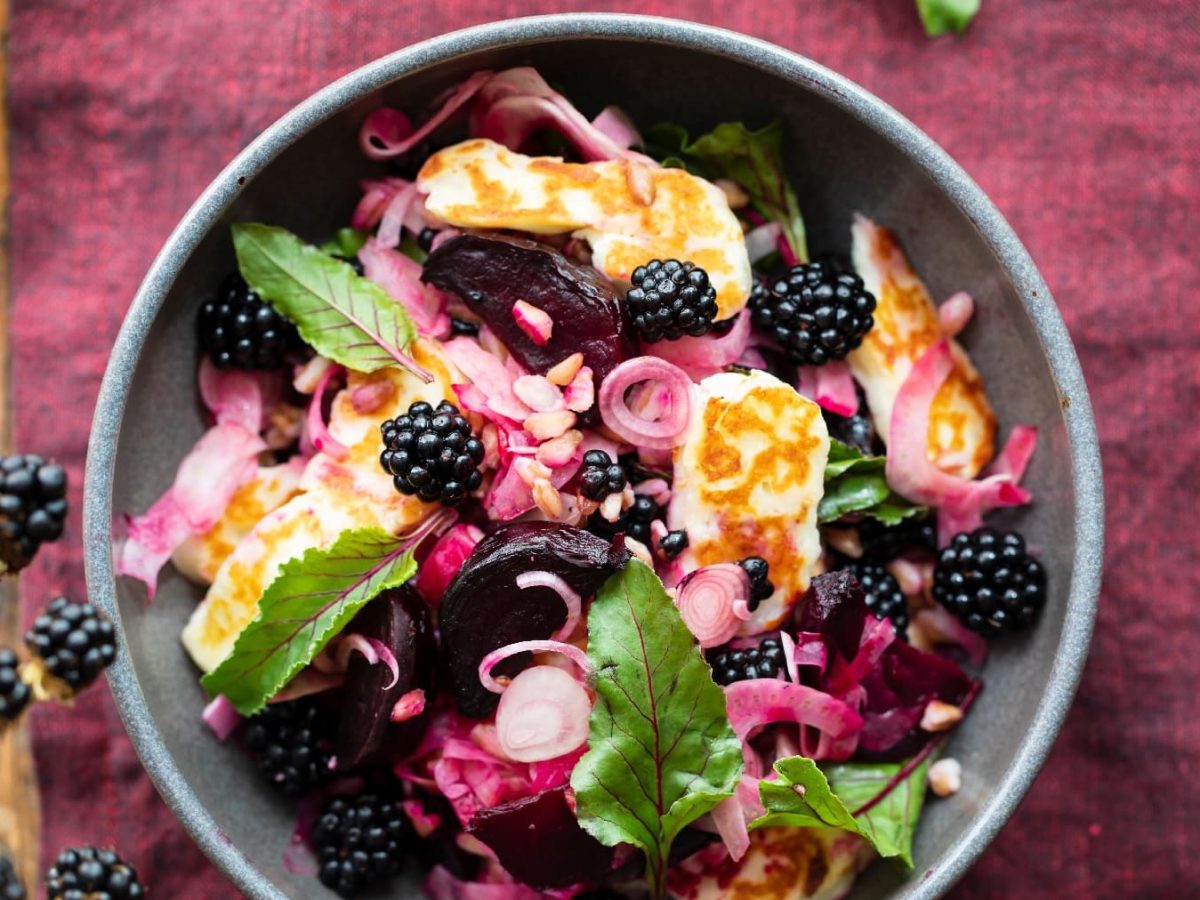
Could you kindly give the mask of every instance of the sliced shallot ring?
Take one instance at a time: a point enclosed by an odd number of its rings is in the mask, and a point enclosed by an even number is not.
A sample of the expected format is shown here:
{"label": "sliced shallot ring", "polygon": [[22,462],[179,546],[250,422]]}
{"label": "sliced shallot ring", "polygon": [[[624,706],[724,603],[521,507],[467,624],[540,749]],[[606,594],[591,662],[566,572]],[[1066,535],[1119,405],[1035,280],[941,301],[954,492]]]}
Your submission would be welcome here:
{"label": "sliced shallot ring", "polygon": [[[619,437],[636,446],[662,450],[670,449],[682,443],[691,415],[692,381],[682,369],[661,359],[643,356],[627,360],[612,370],[602,382],[599,394],[599,408],[604,424]],[[670,399],[668,412],[663,418],[653,421],[643,419],[634,413],[626,400],[625,393],[634,385],[649,381],[657,382],[668,394]]]}
{"label": "sliced shallot ring", "polygon": [[554,641],[564,641],[575,631],[581,616],[581,598],[563,578],[550,572],[541,570],[522,572],[516,578],[517,587],[523,590],[535,587],[547,587],[555,591],[562,599],[566,607],[567,616],[563,625],[553,636]]}
{"label": "sliced shallot ring", "polygon": [[703,567],[689,574],[678,586],[675,601],[683,620],[702,648],[716,647],[727,642],[735,636],[743,622],[749,618],[748,599],[750,595],[750,580],[741,566],[729,563],[722,563]]}
{"label": "sliced shallot ring", "polygon": [[478,671],[480,681],[485,688],[495,693],[503,693],[508,685],[500,683],[490,674],[497,664],[514,655],[527,652],[536,653],[557,652],[571,659],[585,675],[590,674],[592,667],[585,652],[574,645],[554,640],[516,642],[497,649],[486,655],[480,663]]}

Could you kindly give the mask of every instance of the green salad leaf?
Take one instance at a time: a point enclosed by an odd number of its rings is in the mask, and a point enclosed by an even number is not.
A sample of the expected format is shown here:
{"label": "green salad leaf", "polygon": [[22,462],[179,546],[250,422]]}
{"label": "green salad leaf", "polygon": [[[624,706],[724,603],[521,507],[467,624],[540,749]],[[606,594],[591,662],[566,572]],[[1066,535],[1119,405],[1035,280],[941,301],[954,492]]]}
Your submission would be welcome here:
{"label": "green salad leaf", "polygon": [[916,0],[916,6],[926,33],[930,37],[939,36],[950,32],[962,34],[979,10],[981,5],[981,0]]}
{"label": "green salad leaf", "polygon": [[925,781],[931,757],[924,759],[897,784],[891,783],[904,769],[905,763],[885,764],[846,763],[827,765],[823,771],[813,760],[803,757],[790,757],[774,763],[779,780],[760,782],[760,796],[767,813],[750,824],[751,829],[779,825],[798,827],[827,826],[845,830],[865,837],[882,857],[899,859],[908,867],[912,866],[911,843],[925,795]]}
{"label": "green salad leaf", "polygon": [[668,166],[682,167],[707,179],[726,178],[737,183],[747,192],[756,211],[769,220],[779,223],[793,252],[804,263],[808,258],[805,227],[795,194],[787,178],[783,160],[783,122],[777,120],[756,131],[751,131],[741,122],[723,122],[708,133],[691,140],[686,129],[666,122],[652,127],[645,133],[646,152]]}
{"label": "green salad leaf", "polygon": [[346,259],[354,259],[368,239],[370,235],[368,231],[349,227],[338,228],[333,238],[321,246],[320,250],[328,255],[337,256]]}
{"label": "green salad leaf", "polygon": [[670,844],[683,827],[732,794],[742,771],[741,744],[728,722],[725,700],[686,625],[654,572],[636,559],[606,581],[591,604],[588,619],[588,655],[594,667],[597,698],[590,719],[589,747],[570,777],[581,825],[608,847],[627,842],[644,850],[651,896],[662,897]]}
{"label": "green salad leaf", "polygon": [[829,458],[825,471],[825,492],[818,508],[818,521],[824,523],[834,521],[850,514],[868,515],[887,525],[893,525],[911,516],[925,515],[928,511],[926,507],[915,505],[893,491],[887,483],[885,474],[886,458],[881,456],[867,456],[851,446],[831,437]]}
{"label": "green salad leaf", "polygon": [[413,537],[397,538],[377,528],[345,530],[329,549],[314,548],[286,562],[260,599],[257,617],[240,633],[229,655],[201,683],[211,696],[222,694],[244,715],[252,715],[293,678],[345,627],[358,611],[381,592],[406,582],[418,569],[412,553]]}
{"label": "green salad leaf", "polygon": [[241,274],[252,289],[295,324],[302,338],[322,355],[353,370],[368,373],[387,366],[401,365],[428,381],[428,377],[404,353],[416,336],[416,329],[403,307],[392,299],[383,288],[356,273],[348,262],[332,257],[281,228],[254,223],[240,223],[233,226],[233,241]]}

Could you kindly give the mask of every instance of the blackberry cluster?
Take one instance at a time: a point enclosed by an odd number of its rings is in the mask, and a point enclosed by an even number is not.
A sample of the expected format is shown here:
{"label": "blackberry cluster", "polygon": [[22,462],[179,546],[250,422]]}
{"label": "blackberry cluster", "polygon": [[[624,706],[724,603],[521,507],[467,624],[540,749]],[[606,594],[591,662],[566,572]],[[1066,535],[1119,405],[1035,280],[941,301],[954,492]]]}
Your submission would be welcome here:
{"label": "blackberry cluster", "polygon": [[875,297],[864,289],[863,282],[857,275],[839,271],[828,261],[818,261],[794,267],[772,283],[756,282],[749,301],[754,326],[775,340],[791,362],[801,365],[821,365],[844,357],[859,345],[874,323]]}
{"label": "blackberry cluster", "polygon": [[651,547],[650,523],[662,515],[662,507],[650,497],[643,495],[637,495],[632,506],[623,513],[616,521],[611,523],[602,517],[598,511],[588,518],[587,530],[607,539],[612,539],[617,533],[622,533]]}
{"label": "blackberry cluster", "polygon": [[0,571],[18,571],[29,564],[42,544],[56,541],[62,534],[68,506],[66,498],[67,480],[65,470],[57,464],[48,464],[39,455],[0,455],[0,566]]}
{"label": "blackberry cluster", "polygon": [[35,619],[32,629],[26,632],[25,641],[30,651],[39,657],[46,672],[67,685],[74,694],[93,684],[102,671],[114,661],[116,653],[116,639],[113,623],[105,614],[89,603],[73,603],[65,597],[58,597]]}
{"label": "blackberry cluster", "polygon": [[139,881],[136,870],[111,850],[84,847],[64,850],[46,876],[47,900],[134,900],[145,897],[146,893]]}
{"label": "blackberry cluster", "polygon": [[435,410],[429,403],[421,401],[412,404],[406,414],[382,423],[381,430],[385,448],[381,456],[382,467],[393,479],[396,489],[406,495],[415,495],[425,502],[439,501],[448,506],[457,505],[470,492],[476,490],[482,482],[482,474],[478,467],[484,457],[484,447],[456,406],[443,400]]}
{"label": "blackberry cluster", "polygon": [[216,296],[203,304],[198,315],[197,326],[200,345],[219,369],[274,370],[283,366],[287,355],[300,346],[300,340],[293,325],[246,284],[240,274],[235,272],[226,279]]}
{"label": "blackberry cluster", "polygon": [[[18,656],[10,649],[4,647],[0,652],[0,727],[17,719],[29,703],[31,694],[30,686],[20,677]],[[0,893],[0,899],[4,894]]]}
{"label": "blackberry cluster", "polygon": [[599,502],[610,494],[622,492],[628,483],[624,468],[610,457],[608,453],[602,450],[591,450],[584,454],[580,479],[580,492],[588,499]]}
{"label": "blackberry cluster", "polygon": [[751,610],[756,609],[760,602],[768,598],[774,593],[775,587],[769,579],[769,565],[766,560],[758,556],[749,556],[739,561],[738,565],[740,565],[749,578],[751,586],[751,594],[748,605]]}
{"label": "blackberry cluster", "polygon": [[318,858],[320,881],[343,897],[351,897],[372,882],[392,875],[399,871],[404,861],[404,847],[408,837],[407,818],[398,800],[372,793],[366,793],[353,798],[339,797],[331,800],[313,828],[312,844]]}
{"label": "blackberry cluster", "polygon": [[1045,575],[1041,564],[1027,553],[1023,538],[1015,532],[1000,533],[985,527],[969,533],[959,533],[940,553],[935,567],[933,597],[958,616],[968,628],[988,637],[1030,626],[1045,603]]}
{"label": "blackberry cluster", "polygon": [[668,560],[673,559],[685,550],[689,543],[688,535],[686,530],[678,529],[667,533],[659,542],[659,548]]}
{"label": "blackberry cluster", "polygon": [[866,518],[858,524],[857,528],[863,551],[863,559],[870,562],[883,563],[889,562],[905,551],[911,549],[935,550],[937,546],[937,529],[935,516],[929,515],[922,519],[908,518],[895,525],[889,526],[871,518]]}
{"label": "blackberry cluster", "polygon": [[270,705],[249,721],[245,734],[246,745],[269,781],[288,796],[298,797],[331,778],[332,746],[332,728],[318,702],[310,697],[294,701]]}
{"label": "blackberry cluster", "polygon": [[686,335],[703,336],[711,330],[718,312],[715,289],[711,286],[707,273],[690,262],[654,259],[633,271],[631,278],[632,288],[626,295],[634,326],[644,341],[676,340]]}
{"label": "blackberry cluster", "polygon": [[18,874],[11,860],[6,857],[0,856],[0,900],[25,900],[27,894]]}
{"label": "blackberry cluster", "polygon": [[897,581],[882,565],[863,562],[851,564],[850,569],[859,583],[864,593],[867,608],[879,619],[887,619],[891,621],[898,637],[903,640],[907,640],[906,634],[909,621],[906,599]]}
{"label": "blackberry cluster", "polygon": [[716,683],[723,686],[739,681],[760,678],[772,678],[785,669],[785,659],[781,641],[777,638],[769,638],[764,640],[756,647],[740,649],[725,649],[710,655],[709,660]]}

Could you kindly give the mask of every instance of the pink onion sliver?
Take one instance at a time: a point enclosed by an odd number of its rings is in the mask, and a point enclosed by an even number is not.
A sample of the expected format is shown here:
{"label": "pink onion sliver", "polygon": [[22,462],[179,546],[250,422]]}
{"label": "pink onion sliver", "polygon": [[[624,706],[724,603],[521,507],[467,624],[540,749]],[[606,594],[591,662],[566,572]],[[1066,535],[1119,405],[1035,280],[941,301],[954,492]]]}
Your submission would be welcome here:
{"label": "pink onion sliver", "polygon": [[745,571],[737,564],[723,563],[703,567],[686,576],[678,586],[675,601],[683,620],[702,648],[716,647],[729,641],[738,631],[743,620],[735,607],[741,601],[743,614],[749,613],[746,603],[750,595],[750,583]]}
{"label": "pink onion sliver", "polygon": [[[599,395],[599,409],[605,425],[619,437],[636,446],[663,450],[673,448],[682,442],[690,419],[693,387],[691,380],[682,369],[661,359],[643,356],[625,361],[612,370],[601,384]],[[648,381],[657,382],[669,392],[670,398],[669,414],[661,420],[651,421],[638,417],[627,404],[625,394],[634,385]]]}
{"label": "pink onion sliver", "polygon": [[835,360],[816,368],[816,402],[823,408],[840,416],[851,416],[857,413],[859,405],[857,390],[848,363],[844,360]]}
{"label": "pink onion sliver", "polygon": [[207,354],[202,357],[198,372],[197,381],[201,398],[216,420],[217,424],[239,425],[251,432],[258,432],[262,423],[263,403],[263,391],[259,374],[240,370],[219,370]]}
{"label": "pink onion sliver", "polygon": [[745,235],[745,242],[749,260],[752,264],[765,257],[777,249],[779,240],[782,235],[781,226],[776,221],[755,227]]}
{"label": "pink onion sliver", "polygon": [[402,695],[394,705],[390,715],[390,720],[395,723],[407,721],[420,715],[424,712],[426,705],[426,696],[423,689],[415,689]]}
{"label": "pink onion sliver", "polygon": [[798,667],[796,657],[796,643],[793,637],[785,630],[781,630],[779,636],[784,655],[786,672],[789,680],[794,683],[799,683]]}
{"label": "pink onion sliver", "polygon": [[514,655],[527,652],[532,653],[556,652],[570,658],[586,676],[592,671],[591,664],[585,652],[576,646],[555,640],[542,640],[540,641],[523,641],[507,645],[489,653],[480,663],[478,671],[481,684],[487,689],[495,693],[503,693],[515,683],[516,678],[506,686],[497,681],[491,674],[496,665]]}
{"label": "pink onion sliver", "polygon": [[340,638],[335,657],[339,668],[344,672],[348,666],[350,654],[357,652],[365,658],[370,665],[384,664],[392,674],[392,681],[383,687],[383,691],[394,687],[399,677],[399,670],[397,661],[389,648],[379,640],[365,637],[356,633],[350,633]]}
{"label": "pink onion sliver", "polygon": [[461,83],[436,113],[419,128],[414,131],[407,118],[397,110],[384,107],[369,114],[360,131],[359,140],[362,151],[369,159],[384,160],[398,156],[413,148],[448,119],[472,97],[493,76],[490,71],[482,70],[474,73]]}
{"label": "pink onion sliver", "polygon": [[817,403],[817,386],[816,367],[806,366],[797,367],[797,376],[796,389],[798,393],[810,400]]}
{"label": "pink onion sliver", "polygon": [[729,852],[730,858],[735,862],[741,859],[749,848],[750,840],[743,808],[738,796],[734,794],[721,801],[712,809],[711,816],[718,833]]}
{"label": "pink onion sliver", "polygon": [[325,393],[332,378],[344,371],[341,366],[331,365],[323,372],[309,403],[306,420],[309,438],[318,452],[322,452],[339,461],[344,461],[349,455],[349,449],[330,433],[324,420],[322,407]]}
{"label": "pink onion sliver", "polygon": [[813,688],[777,679],[753,679],[736,682],[724,688],[730,724],[740,739],[744,740],[754,729],[773,723],[786,722],[813,727],[835,738],[847,737],[861,729],[863,721],[860,715],[840,700]]}
{"label": "pink onion sliver", "polygon": [[674,341],[662,341],[651,344],[647,347],[654,356],[679,367],[691,378],[697,381],[720,371],[739,360],[747,349],[751,331],[751,320],[747,313],[738,314],[727,334],[717,336],[711,334],[700,337],[686,336]]}
{"label": "pink onion sliver", "polygon": [[351,403],[356,413],[366,415],[377,411],[395,395],[395,384],[387,379],[355,387],[351,393]]}
{"label": "pink onion sliver", "polygon": [[242,718],[233,705],[224,695],[217,695],[203,710],[202,719],[211,728],[219,742],[224,742],[237,728],[242,720]]}
{"label": "pink onion sliver", "polygon": [[610,105],[604,108],[591,122],[592,127],[610,139],[623,149],[643,145],[643,140],[632,120],[623,110],[618,107]]}
{"label": "pink onion sliver", "polygon": [[925,575],[920,564],[901,558],[897,558],[887,565],[888,572],[896,579],[902,593],[906,596],[922,596],[926,584]]}
{"label": "pink onion sliver", "polygon": [[1006,475],[1018,482],[1023,478],[1029,462],[1036,448],[1038,432],[1036,426],[1016,425],[1012,430],[1001,451],[985,471],[985,475]]}
{"label": "pink onion sliver", "polygon": [[524,590],[534,587],[546,587],[552,589],[562,598],[567,610],[567,616],[563,626],[556,633],[553,639],[557,641],[564,641],[573,633],[581,617],[581,597],[563,578],[547,571],[535,570],[521,573],[515,578],[517,587]]}
{"label": "pink onion sliver", "polygon": [[549,666],[534,666],[523,671],[514,679],[502,695],[496,713],[496,733],[507,758],[528,763],[552,759],[579,748],[587,738],[591,705],[591,700],[584,686],[561,668]]}
{"label": "pink onion sliver", "polygon": [[415,184],[410,184],[397,192],[388,204],[381,219],[375,239],[379,245],[385,248],[395,248],[400,244],[403,226],[410,209],[417,197],[417,188]]}
{"label": "pink onion sliver", "polygon": [[937,311],[941,330],[948,337],[952,337],[960,333],[972,318],[974,311],[974,302],[972,297],[964,291],[959,291],[951,296],[938,307]]}

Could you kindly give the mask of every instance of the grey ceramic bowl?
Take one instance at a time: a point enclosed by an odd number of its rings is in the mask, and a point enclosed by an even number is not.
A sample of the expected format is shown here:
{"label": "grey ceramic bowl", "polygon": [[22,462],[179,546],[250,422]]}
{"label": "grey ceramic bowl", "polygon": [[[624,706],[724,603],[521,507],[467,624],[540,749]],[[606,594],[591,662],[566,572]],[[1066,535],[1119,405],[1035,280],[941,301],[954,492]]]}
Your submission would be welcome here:
{"label": "grey ceramic bowl", "polygon": [[[412,46],[354,72],[315,95],[269,128],[212,183],[167,241],[136,297],[122,328],[100,393],[88,459],[85,523],[90,596],[119,620],[124,650],[109,679],[128,732],[159,791],[205,853],[251,898],[330,897],[315,880],[286,873],[280,857],[294,822],[291,810],[262,787],[248,761],[234,747],[218,745],[200,721],[203,695],[177,637],[200,592],[168,569],[151,608],[140,585],[114,580],[111,549],[115,513],[143,510],[171,481],[176,465],[202,430],[194,383],[193,317],[200,300],[233,265],[228,225],[241,219],[277,223],[314,238],[346,221],[357,197],[356,181],[374,171],[357,150],[356,129],[366,113],[385,101],[411,109],[475,69],[535,64],[588,113],[615,102],[644,124],[671,119],[700,130],[732,117],[757,125],[781,116],[786,123],[790,171],[816,248],[845,251],[851,213],[858,209],[893,228],[937,297],[969,289],[980,309],[966,338],[1004,423],[1037,423],[1042,438],[1028,478],[1037,504],[1013,517],[1041,552],[1050,578],[1049,606],[1032,635],[998,645],[985,673],[988,686],[948,751],[964,764],[964,789],[952,798],[930,803],[916,840],[916,870],[909,877],[880,864],[862,876],[855,897],[934,898],[963,873],[1007,820],[1029,787],[1060,728],[1087,653],[1101,569],[1102,491],[1097,447],[1088,396],[1070,340],[1046,286],[1005,220],[964,172],[912,124],[865,91],[806,59],[744,36],[683,22],[618,15],[536,17],[479,27]],[[688,78],[664,88],[661,71],[687,71]],[[415,881],[397,894],[416,897]]]}

